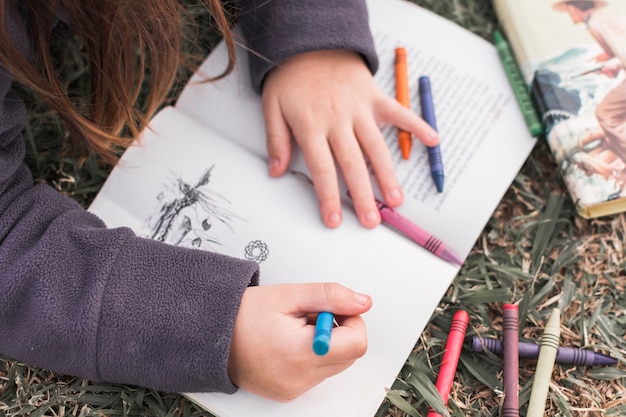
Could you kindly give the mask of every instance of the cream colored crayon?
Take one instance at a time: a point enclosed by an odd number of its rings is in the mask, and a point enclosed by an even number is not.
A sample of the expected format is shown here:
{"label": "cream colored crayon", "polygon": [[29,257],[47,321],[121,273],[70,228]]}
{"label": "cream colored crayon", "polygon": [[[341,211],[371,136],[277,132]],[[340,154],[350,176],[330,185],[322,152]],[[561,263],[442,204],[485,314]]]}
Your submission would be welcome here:
{"label": "cream colored crayon", "polygon": [[546,402],[553,369],[559,344],[560,332],[560,310],[556,307],[552,312],[550,317],[546,325],[541,341],[541,346],[538,359],[527,412],[526,417],[543,417],[545,412]]}

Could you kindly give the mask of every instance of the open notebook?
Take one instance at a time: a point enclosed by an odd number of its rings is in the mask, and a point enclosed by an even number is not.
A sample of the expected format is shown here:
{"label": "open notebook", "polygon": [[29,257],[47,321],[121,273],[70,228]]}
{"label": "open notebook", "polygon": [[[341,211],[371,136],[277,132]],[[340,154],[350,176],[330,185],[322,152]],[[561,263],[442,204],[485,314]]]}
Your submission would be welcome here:
{"label": "open notebook", "polygon": [[[129,226],[139,234],[175,244],[199,247],[259,261],[262,285],[287,282],[336,281],[373,297],[373,308],[363,316],[367,326],[369,346],[366,354],[347,370],[327,380],[294,401],[284,404],[265,400],[242,390],[234,394],[186,394],[195,402],[219,416],[317,417],[321,416],[364,417],[375,413],[447,288],[458,272],[459,267],[444,261],[384,225],[368,231],[359,225],[347,200],[342,227],[331,231],[321,223],[314,188],[307,182],[307,170],[300,155],[296,154],[291,166],[295,174],[272,180],[268,175],[260,97],[250,89],[245,52],[240,51],[236,70],[220,82],[202,83],[198,74],[189,82],[174,108],[169,106],[156,115],[139,144],[128,149],[89,209],[111,226]],[[406,201],[398,211],[445,242],[464,259],[535,143],[527,130],[493,46],[452,23],[403,0],[369,1],[371,23],[381,64],[375,80],[389,95],[394,96],[394,48],[400,46],[407,47],[412,103],[418,113],[417,84],[419,75],[431,76],[446,175],[445,192],[438,194],[430,177],[425,148],[415,140],[410,160],[404,161],[398,151],[396,129],[390,126],[382,127],[406,194]],[[214,74],[224,69],[226,54],[222,45],[213,51],[197,73]]]}

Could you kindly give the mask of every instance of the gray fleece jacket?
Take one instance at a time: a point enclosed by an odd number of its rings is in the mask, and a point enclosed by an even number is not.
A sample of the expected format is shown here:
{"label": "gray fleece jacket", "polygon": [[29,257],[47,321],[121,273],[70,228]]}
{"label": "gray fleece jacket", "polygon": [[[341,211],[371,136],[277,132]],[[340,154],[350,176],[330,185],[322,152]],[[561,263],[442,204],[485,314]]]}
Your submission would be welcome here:
{"label": "gray fleece jacket", "polygon": [[[237,389],[228,376],[227,367],[232,332],[242,295],[248,285],[258,285],[259,273],[257,263],[209,252],[176,247],[137,237],[127,228],[107,229],[100,219],[46,185],[34,183],[31,173],[24,163],[25,147],[21,134],[27,115],[24,103],[11,89],[11,76],[0,69],[0,354],[37,366],[98,381],[132,384],[173,392],[216,391],[231,393]],[[297,53],[319,49],[351,49],[361,53],[372,71],[376,70],[377,60],[369,28],[365,0],[242,0],[240,23],[251,48],[262,57],[251,56],[251,74],[255,88],[260,92],[265,74],[276,64]],[[6,23],[8,31],[24,54],[30,53],[27,25],[14,14],[9,14]]]}

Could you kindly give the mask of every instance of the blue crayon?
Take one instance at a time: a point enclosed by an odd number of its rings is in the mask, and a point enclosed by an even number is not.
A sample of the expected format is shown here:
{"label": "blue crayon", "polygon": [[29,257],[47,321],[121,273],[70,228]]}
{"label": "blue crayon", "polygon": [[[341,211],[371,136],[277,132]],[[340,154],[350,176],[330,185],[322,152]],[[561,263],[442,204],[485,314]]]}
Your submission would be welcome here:
{"label": "blue crayon", "polygon": [[329,312],[320,312],[317,318],[314,337],[312,347],[315,354],[320,355],[325,355],[328,351],[330,346],[331,332],[334,320],[334,315]]}
{"label": "blue crayon", "polygon": [[[437,126],[430,81],[428,76],[423,76],[419,78],[419,91],[422,114],[423,119],[434,129],[437,130]],[[431,147],[427,147],[431,176],[437,188],[438,192],[443,192],[444,176],[443,165],[440,148],[439,144]]]}

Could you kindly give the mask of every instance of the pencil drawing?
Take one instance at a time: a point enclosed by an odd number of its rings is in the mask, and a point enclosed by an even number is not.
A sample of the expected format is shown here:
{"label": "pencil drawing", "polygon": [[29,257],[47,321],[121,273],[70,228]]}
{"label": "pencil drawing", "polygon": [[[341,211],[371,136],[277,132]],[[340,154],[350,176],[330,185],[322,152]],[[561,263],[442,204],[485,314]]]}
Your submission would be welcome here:
{"label": "pencil drawing", "polygon": [[164,187],[157,197],[157,204],[154,215],[147,219],[148,232],[146,237],[175,245],[207,249],[214,249],[215,245],[221,245],[219,239],[213,235],[211,231],[215,222],[221,224],[234,233],[233,221],[242,219],[224,206],[231,204],[224,196],[209,187],[212,172],[214,164],[203,173],[195,184],[188,183],[180,175],[174,174],[172,179]]}

